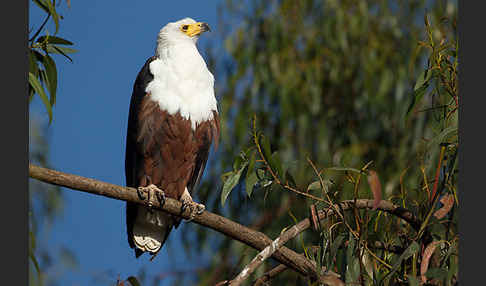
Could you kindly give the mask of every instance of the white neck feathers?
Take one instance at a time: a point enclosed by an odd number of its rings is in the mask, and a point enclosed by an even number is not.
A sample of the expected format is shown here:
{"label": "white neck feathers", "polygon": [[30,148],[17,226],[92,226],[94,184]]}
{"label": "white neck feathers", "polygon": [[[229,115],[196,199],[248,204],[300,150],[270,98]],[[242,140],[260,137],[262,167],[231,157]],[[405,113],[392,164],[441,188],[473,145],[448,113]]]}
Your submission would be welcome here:
{"label": "white neck feathers", "polygon": [[204,60],[198,51],[194,42],[190,40],[173,43],[165,41],[159,41],[157,46],[156,53],[157,59],[151,62],[149,67],[154,79],[146,86],[146,92],[150,94],[150,98],[158,103],[161,109],[166,111],[172,115],[179,112],[183,118],[191,120],[191,125],[194,130],[199,123],[213,118],[213,111],[217,111],[217,104],[214,92],[214,77],[208,69]]}

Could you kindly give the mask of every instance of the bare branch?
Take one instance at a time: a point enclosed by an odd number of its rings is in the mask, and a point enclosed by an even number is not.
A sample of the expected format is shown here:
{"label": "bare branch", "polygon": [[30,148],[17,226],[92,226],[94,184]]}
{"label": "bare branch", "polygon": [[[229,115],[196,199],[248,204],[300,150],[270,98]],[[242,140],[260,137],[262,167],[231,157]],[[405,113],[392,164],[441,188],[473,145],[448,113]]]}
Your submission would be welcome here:
{"label": "bare branch", "polygon": [[253,285],[256,286],[263,285],[274,277],[288,269],[288,267],[282,264],[279,264],[279,265],[273,268],[265,273],[259,278],[255,281]]}
{"label": "bare branch", "polygon": [[[135,188],[124,187],[88,178],[61,172],[29,164],[29,175],[30,177],[44,182],[76,190],[120,200],[143,204],[148,203],[139,199]],[[200,215],[198,215],[191,221],[212,229],[252,247],[258,250],[262,250],[270,244],[272,240],[262,233],[239,224],[226,218],[210,212],[205,211]],[[317,274],[313,263],[302,255],[295,252],[285,247],[283,247],[271,255],[274,259],[305,276],[317,278]],[[158,201],[151,198],[151,202],[154,208],[185,218],[189,218],[189,209],[181,213],[181,202],[173,199],[167,198],[165,203],[162,207]]]}
{"label": "bare branch", "polygon": [[257,268],[269,257],[277,250],[282,246],[288,241],[293,238],[299,233],[298,225],[295,225],[286,231],[280,236],[276,239],[256,256],[254,258],[240,273],[240,274],[231,281],[229,285],[235,286],[239,286],[243,281],[247,279],[252,272]]}
{"label": "bare branch", "polygon": [[[29,177],[48,183],[76,190],[120,200],[142,204],[148,203],[139,198],[135,188],[124,187],[88,178],[61,172],[29,164]],[[251,229],[226,218],[210,212],[204,211],[201,215],[197,215],[192,221],[201,225],[212,229],[241,242],[258,250],[263,250],[272,243],[272,240],[262,233]],[[313,279],[320,279],[314,262],[307,259],[302,255],[297,253],[283,246],[270,256],[281,263],[305,276],[309,276]],[[412,225],[415,229],[419,229],[421,224],[411,212],[407,210],[396,206],[392,203],[388,201],[382,200],[378,205],[377,210],[384,211],[403,219]],[[177,200],[167,198],[165,204],[161,206],[157,199],[150,198],[154,208],[179,216],[186,219],[189,218],[189,210],[181,211],[182,204]],[[351,209],[354,205],[359,209],[373,209],[373,200],[360,199],[355,202],[353,200],[345,201],[335,205],[344,211]],[[287,239],[282,245],[287,241],[299,234],[310,226],[310,220],[306,218],[282,234],[280,237]],[[332,209],[318,211],[319,218],[323,219],[335,213]]]}

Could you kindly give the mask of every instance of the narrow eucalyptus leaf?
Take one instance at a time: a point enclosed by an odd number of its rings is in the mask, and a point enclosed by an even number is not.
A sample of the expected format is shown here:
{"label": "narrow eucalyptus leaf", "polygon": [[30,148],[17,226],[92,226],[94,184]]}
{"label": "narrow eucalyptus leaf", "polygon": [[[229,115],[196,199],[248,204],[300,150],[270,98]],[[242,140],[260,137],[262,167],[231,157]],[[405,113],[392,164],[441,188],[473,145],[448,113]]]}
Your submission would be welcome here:
{"label": "narrow eucalyptus leaf", "polygon": [[235,172],[231,175],[228,178],[224,183],[221,195],[221,205],[224,206],[226,200],[229,195],[234,187],[237,185],[240,179],[242,173],[245,168],[247,163],[245,163],[239,170]]}
{"label": "narrow eucalyptus leaf", "polygon": [[57,82],[57,70],[56,65],[53,59],[52,59],[48,54],[43,57],[43,64],[45,68],[46,72],[48,85],[49,85],[50,101],[51,106],[54,106],[56,102]]}
{"label": "narrow eucalyptus leaf", "polygon": [[67,40],[60,37],[54,36],[42,36],[37,39],[38,44],[39,43],[41,43],[47,40],[47,43],[53,44],[64,45],[73,45],[73,43]]}
{"label": "narrow eucalyptus leaf", "polygon": [[247,173],[250,175],[247,175],[245,184],[246,186],[246,192],[248,196],[249,197],[250,197],[254,188],[254,187],[258,180],[256,173],[252,172],[253,173]]}
{"label": "narrow eucalyptus leaf", "polygon": [[37,0],[33,0],[34,3],[43,10],[47,13],[49,14],[50,13],[48,8],[44,3],[44,1]]}
{"label": "narrow eucalyptus leaf", "polygon": [[38,95],[39,95],[43,102],[45,106],[49,116],[49,124],[51,123],[52,119],[52,108],[46,94],[45,93],[44,89],[41,84],[37,77],[33,74],[29,72],[29,82],[30,84]]}
{"label": "narrow eucalyptus leaf", "polygon": [[141,285],[137,278],[133,276],[131,276],[127,278],[127,281],[133,286],[141,286]]}
{"label": "narrow eucalyptus leaf", "polygon": [[51,0],[45,0],[42,2],[44,2],[43,4],[47,5],[47,7],[52,18],[55,24],[55,33],[56,35],[59,29],[59,16]]}

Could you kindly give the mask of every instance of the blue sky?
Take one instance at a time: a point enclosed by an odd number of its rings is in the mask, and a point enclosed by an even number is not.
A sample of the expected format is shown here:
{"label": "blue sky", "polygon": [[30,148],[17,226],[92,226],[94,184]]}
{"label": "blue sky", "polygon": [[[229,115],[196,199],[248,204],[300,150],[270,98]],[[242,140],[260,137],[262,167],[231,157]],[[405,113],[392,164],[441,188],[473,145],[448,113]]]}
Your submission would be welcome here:
{"label": "blue sky", "polygon": [[[214,31],[199,38],[199,47],[204,57],[204,47],[210,40],[217,47],[222,45],[217,29],[217,5],[223,1],[71,1],[71,9],[66,8],[64,0],[58,11],[64,16],[58,36],[71,40],[79,52],[72,55],[73,64],[56,55],[55,59],[60,72],[57,101],[54,111],[54,120],[49,128],[50,162],[55,169],[120,185],[125,183],[124,166],[126,127],[132,86],[138,72],[147,58],[153,55],[157,33],[166,23],[189,17],[209,23]],[[197,263],[188,263],[184,256],[168,255],[166,246],[152,263],[145,255],[137,261],[127,243],[125,223],[125,203],[107,198],[66,190],[64,194],[66,204],[63,215],[54,225],[48,243],[49,249],[56,250],[61,245],[67,245],[74,251],[80,265],[79,271],[66,273],[61,276],[61,285],[105,285],[114,284],[119,274],[122,279],[137,274],[142,267],[146,267],[148,277],[174,269],[197,269]],[[31,4],[29,28],[37,28],[44,15],[37,6]],[[37,99],[31,106],[31,120],[34,113],[39,113],[41,118],[47,119],[47,115]],[[177,251],[180,246],[177,242],[180,230],[171,233],[169,246],[172,252]],[[96,284],[92,277],[101,275],[102,279]],[[194,227],[190,224],[181,224],[183,228]],[[49,32],[54,32],[51,24]],[[167,280],[160,285],[168,285]],[[173,261],[168,258],[178,258]]]}

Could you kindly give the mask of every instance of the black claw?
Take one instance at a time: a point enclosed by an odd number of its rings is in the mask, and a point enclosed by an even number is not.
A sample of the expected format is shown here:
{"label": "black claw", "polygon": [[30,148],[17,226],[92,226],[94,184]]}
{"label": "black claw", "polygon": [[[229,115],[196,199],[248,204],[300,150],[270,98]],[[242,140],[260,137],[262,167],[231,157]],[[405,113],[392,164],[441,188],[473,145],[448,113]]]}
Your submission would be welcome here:
{"label": "black claw", "polygon": [[137,189],[137,193],[139,197],[140,200],[145,200],[148,198],[144,197],[144,193],[143,195],[144,191],[142,189],[138,188]]}
{"label": "black claw", "polygon": [[184,199],[183,201],[182,199],[181,204],[182,202],[180,215],[182,215],[188,206],[188,205]]}
{"label": "black claw", "polygon": [[200,215],[205,211],[205,207],[199,206],[197,208],[196,214]]}
{"label": "black claw", "polygon": [[156,195],[157,198],[161,207],[165,204],[166,200],[165,193],[163,192],[157,192]]}

